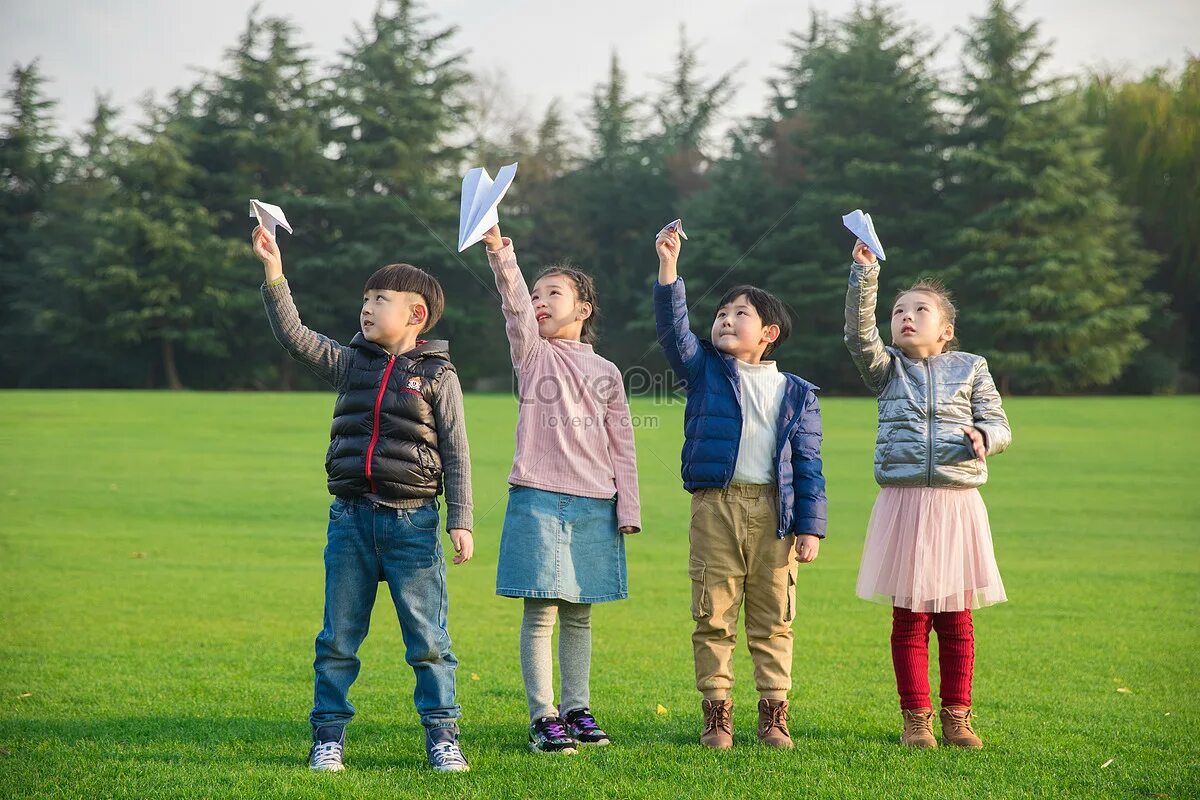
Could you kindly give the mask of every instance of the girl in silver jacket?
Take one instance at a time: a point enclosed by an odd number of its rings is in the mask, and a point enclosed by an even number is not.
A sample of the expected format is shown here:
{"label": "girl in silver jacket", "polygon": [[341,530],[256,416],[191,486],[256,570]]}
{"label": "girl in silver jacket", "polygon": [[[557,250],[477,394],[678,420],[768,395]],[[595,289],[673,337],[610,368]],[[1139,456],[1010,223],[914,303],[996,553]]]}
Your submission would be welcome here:
{"label": "girl in silver jacket", "polygon": [[1007,599],[995,560],[987,512],[977,487],[987,481],[986,458],[1006,450],[1012,435],[996,388],[983,357],[955,350],[955,310],[948,292],[935,281],[920,281],[898,295],[891,309],[891,347],[882,344],[875,322],[879,265],[870,249],[860,240],[855,244],[845,307],[845,342],[864,381],[878,399],[879,423],[874,460],[874,475],[881,488],[872,512],[857,583],[857,596],[893,606],[891,646],[904,725],[900,743],[916,747],[936,747],[928,674],[928,639],[931,628],[938,633],[940,680],[942,742],[976,749],[983,745],[971,726],[971,689],[974,655],[972,610]]}

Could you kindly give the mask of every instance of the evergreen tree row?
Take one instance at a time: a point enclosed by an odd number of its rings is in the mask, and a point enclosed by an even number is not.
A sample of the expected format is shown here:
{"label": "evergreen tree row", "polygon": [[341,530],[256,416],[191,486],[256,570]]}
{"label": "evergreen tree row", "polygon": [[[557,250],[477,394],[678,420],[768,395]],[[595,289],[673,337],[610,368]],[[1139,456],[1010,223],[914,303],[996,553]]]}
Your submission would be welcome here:
{"label": "evergreen tree row", "polygon": [[842,302],[852,241],[839,216],[859,206],[872,212],[888,250],[881,303],[920,275],[942,276],[958,296],[962,347],[986,356],[1004,389],[1018,392],[1163,391],[1191,387],[1200,368],[1200,64],[1193,58],[1178,75],[1164,70],[1132,83],[1108,75],[1068,81],[1046,77],[1047,50],[1036,26],[998,0],[962,34],[960,68],[948,78],[931,67],[935,44],[891,6],[873,3],[836,19],[813,12],[786,41],[787,56],[760,116],[744,121],[725,118],[738,76],[704,74],[701,49],[681,30],[673,69],[649,97],[632,94],[616,53],[577,127],[558,102],[528,123],[508,107],[502,86],[469,73],[454,33],[413,0],[391,0],[355,31],[335,64],[315,64],[288,20],[254,14],[216,71],[144,109],[138,130],[121,133],[117,110],[102,98],[85,133],[66,141],[54,124],[54,105],[36,62],[13,69],[0,141],[0,386],[316,389],[272,340],[257,291],[262,271],[250,252],[246,198],[258,197],[284,205],[297,233],[280,237],[286,270],[306,324],[344,342],[355,333],[361,281],[379,265],[406,260],[436,273],[448,292],[443,335],[468,388],[508,388],[507,348],[491,275],[479,249],[454,252],[459,184],[465,167],[521,161],[518,179],[500,211],[528,273],[547,263],[573,262],[595,274],[600,292],[602,352],[621,366],[664,370],[655,341],[649,290],[657,272],[652,238],[661,224],[681,215],[691,238],[680,259],[698,329],[706,329],[717,298],[735,282],[763,285],[790,304],[798,324],[780,360],[831,392],[861,390],[841,341]]}

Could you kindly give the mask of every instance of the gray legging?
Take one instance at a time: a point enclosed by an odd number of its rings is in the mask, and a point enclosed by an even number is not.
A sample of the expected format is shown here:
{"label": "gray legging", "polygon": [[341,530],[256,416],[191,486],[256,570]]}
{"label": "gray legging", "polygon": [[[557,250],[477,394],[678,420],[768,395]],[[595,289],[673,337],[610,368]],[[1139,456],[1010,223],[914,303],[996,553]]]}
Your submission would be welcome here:
{"label": "gray legging", "polygon": [[531,720],[558,714],[553,701],[553,666],[551,639],[556,616],[561,616],[561,622],[558,652],[561,688],[561,710],[563,717],[570,711],[589,706],[589,681],[591,650],[591,604],[578,604],[556,599],[540,599],[526,598],[524,604],[520,643],[521,665]]}

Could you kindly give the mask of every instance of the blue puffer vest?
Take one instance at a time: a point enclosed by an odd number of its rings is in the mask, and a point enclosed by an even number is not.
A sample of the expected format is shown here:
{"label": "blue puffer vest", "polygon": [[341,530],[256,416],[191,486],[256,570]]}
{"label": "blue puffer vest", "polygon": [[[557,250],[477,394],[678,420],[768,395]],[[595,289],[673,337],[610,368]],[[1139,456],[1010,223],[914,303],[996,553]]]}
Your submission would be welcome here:
{"label": "blue puffer vest", "polygon": [[[742,423],[740,382],[736,359],[717,350],[710,341],[700,339],[690,330],[683,279],[667,286],[654,284],[654,303],[658,338],[670,365],[687,387],[682,455],[682,475],[685,489],[690,492],[705,488],[725,488],[732,482],[740,444]],[[777,431],[776,472],[780,508],[778,535],[811,534],[825,538],[827,504],[820,452],[822,429],[816,386],[795,375],[784,373],[787,380]]]}

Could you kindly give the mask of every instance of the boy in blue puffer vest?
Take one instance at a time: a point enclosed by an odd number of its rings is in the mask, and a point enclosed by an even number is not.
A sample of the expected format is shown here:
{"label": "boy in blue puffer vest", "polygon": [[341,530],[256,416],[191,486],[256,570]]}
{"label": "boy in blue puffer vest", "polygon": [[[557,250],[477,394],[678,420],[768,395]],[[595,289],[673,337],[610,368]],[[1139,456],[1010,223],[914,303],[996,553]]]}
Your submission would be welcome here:
{"label": "boy in blue puffer vest", "polygon": [[752,286],[736,286],[719,301],[710,340],[700,340],[690,329],[683,281],[676,276],[680,242],[678,222],[670,224],[656,238],[660,275],[653,291],[657,333],[668,362],[687,388],[682,469],[685,490],[692,492],[689,561],[695,629],[692,636],[697,689],[702,693],[703,727],[699,742],[711,748],[732,748],[732,661],[740,608],[745,605],[746,631],[758,693],[758,739],[769,747],[793,747],[787,724],[792,657],[796,564],[814,561],[826,529],[826,498],[820,451],[822,431],[815,386],[765,360],[789,335],[791,324],[785,305],[766,291]]}
{"label": "boy in blue puffer vest", "polygon": [[326,463],[328,491],[335,497],[330,508],[326,549],[324,627],[316,639],[314,705],[309,717],[314,736],[308,759],[313,771],[343,771],[344,731],[356,712],[346,696],[361,667],[356,652],[366,637],[379,582],[387,582],[401,626],[407,661],[416,674],[414,701],[425,731],[427,761],[439,772],[465,772],[469,768],[458,741],[459,705],[455,702],[456,665],[447,628],[446,566],[439,537],[438,494],[447,495],[447,529],[456,553],[454,564],[466,563],[473,554],[471,477],[461,389],[445,341],[425,341],[417,338],[439,321],[444,305],[443,289],[435,278],[408,263],[379,268],[364,285],[359,330],[347,347],[302,325],[283,272],[281,256],[273,235],[260,226],[253,233],[254,252],[264,264],[263,300],[274,335],[290,355],[338,391]]}

